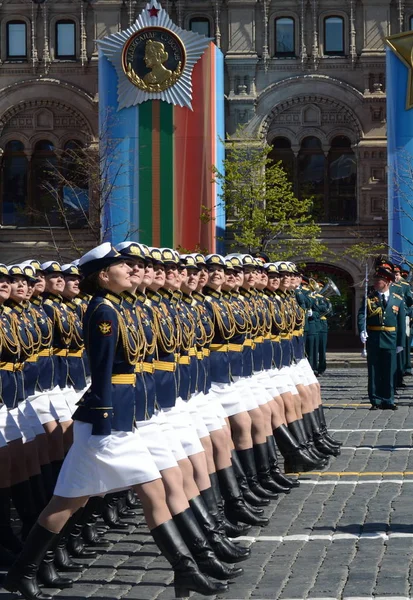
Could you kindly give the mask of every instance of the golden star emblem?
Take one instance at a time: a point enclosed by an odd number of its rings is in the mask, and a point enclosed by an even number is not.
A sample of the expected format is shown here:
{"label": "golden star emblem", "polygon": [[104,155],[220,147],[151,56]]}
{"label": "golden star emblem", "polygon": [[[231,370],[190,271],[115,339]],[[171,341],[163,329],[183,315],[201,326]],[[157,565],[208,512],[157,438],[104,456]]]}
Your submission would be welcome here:
{"label": "golden star emblem", "polygon": [[410,31],[401,33],[390,36],[385,40],[387,44],[408,69],[408,80],[406,102],[406,110],[413,108],[413,82],[412,78],[413,62],[413,31]]}

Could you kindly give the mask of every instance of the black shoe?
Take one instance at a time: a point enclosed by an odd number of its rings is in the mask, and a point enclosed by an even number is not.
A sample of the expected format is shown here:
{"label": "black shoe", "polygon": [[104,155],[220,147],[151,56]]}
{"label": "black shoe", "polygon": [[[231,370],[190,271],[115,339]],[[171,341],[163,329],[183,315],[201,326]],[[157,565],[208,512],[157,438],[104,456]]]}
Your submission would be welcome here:
{"label": "black shoe", "polygon": [[228,563],[237,563],[245,560],[249,557],[250,551],[233,544],[227,537],[221,520],[217,511],[212,514],[208,509],[205,501],[204,503],[205,491],[211,496],[215,495],[210,487],[209,490],[204,490],[202,496],[198,496],[190,500],[189,504],[192,511],[206,538],[217,557],[221,560]]}
{"label": "black shoe", "polygon": [[[227,580],[240,576],[243,572],[242,568],[227,565],[218,559],[211,545],[193,512],[190,508],[172,517],[183,539],[193,556],[201,572],[219,580]],[[214,541],[214,545],[222,551],[222,546],[210,531],[208,537]],[[194,507],[193,500],[190,501]]]}
{"label": "black shoe", "polygon": [[384,403],[381,404],[381,409],[384,410],[389,410],[394,411],[398,410],[398,406],[394,404]]}
{"label": "black shoe", "polygon": [[36,576],[40,565],[48,549],[58,535],[49,531],[36,523],[32,529],[27,539],[23,549],[19,557],[9,571],[3,583],[3,587],[10,592],[20,592],[26,600],[51,600],[51,596],[42,593],[39,588]]}
{"label": "black shoe", "polygon": [[372,411],[376,411],[380,409],[381,407],[381,405],[371,405],[370,409],[368,410]]}
{"label": "black shoe", "polygon": [[242,496],[233,469],[229,467],[229,468],[218,470],[217,474],[220,485],[221,492],[225,502],[225,513],[227,517],[231,522],[236,523],[237,521],[251,525],[267,526],[269,522],[269,519],[254,514],[248,509]]}
{"label": "black shoe", "polygon": [[253,448],[248,448],[248,449],[236,451],[247,479],[248,485],[251,491],[257,496],[262,498],[275,499],[278,497],[277,493],[271,491],[263,488],[259,481],[254,456],[254,452]]}
{"label": "black shoe", "polygon": [[101,538],[97,531],[97,526],[93,523],[89,523],[84,525],[82,529],[82,537],[85,543],[89,546],[105,548],[109,547],[113,544],[108,540]]}
{"label": "black shoe", "polygon": [[281,472],[281,470],[279,466],[277,450],[274,436],[267,436],[267,445],[271,476],[274,481],[283,487],[287,487],[291,488],[300,486],[298,481],[298,486],[295,485],[297,481],[291,478],[289,478]]}
{"label": "black shoe", "polygon": [[60,577],[55,567],[54,562],[54,551],[47,551],[45,557],[39,567],[37,575],[38,581],[46,587],[54,588],[67,589],[73,587],[73,581],[68,578],[64,578]]}
{"label": "black shoe", "polygon": [[208,596],[219,594],[228,590],[228,585],[219,582],[215,582],[210,579],[200,571],[193,557],[183,539],[174,521],[170,520],[150,531],[152,536],[162,553],[172,566],[174,573],[175,598],[188,598],[190,590],[203,595]]}

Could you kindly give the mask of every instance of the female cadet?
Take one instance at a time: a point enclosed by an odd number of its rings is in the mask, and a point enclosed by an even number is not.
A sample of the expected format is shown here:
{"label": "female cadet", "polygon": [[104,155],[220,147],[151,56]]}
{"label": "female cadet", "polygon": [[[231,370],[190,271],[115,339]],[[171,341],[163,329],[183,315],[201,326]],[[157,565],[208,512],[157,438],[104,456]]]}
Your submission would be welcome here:
{"label": "female cadet", "polygon": [[1,544],[13,553],[18,553],[21,549],[21,543],[15,535],[11,526],[10,503],[11,497],[23,526],[22,535],[25,536],[35,521],[38,515],[34,501],[25,458],[25,449],[23,443],[23,434],[10,412],[17,404],[17,375],[21,376],[20,365],[20,345],[17,335],[15,322],[12,318],[10,309],[5,306],[5,302],[9,299],[11,290],[11,278],[5,265],[0,264],[0,388],[1,392],[0,401],[0,507],[0,524]]}
{"label": "female cadet", "polygon": [[67,357],[73,334],[73,323],[68,314],[61,295],[64,289],[65,282],[60,263],[53,261],[47,261],[40,266],[45,276],[45,291],[43,295],[43,307],[52,324],[53,333],[52,342],[53,374],[53,388],[49,393],[50,399],[59,417],[59,426],[62,432],[63,438],[64,453],[66,454],[72,445],[72,407],[68,403],[69,396],[68,391],[68,366]]}
{"label": "female cadet", "polygon": [[46,551],[58,540],[60,532],[71,515],[86,503],[89,496],[134,486],[141,500],[146,519],[155,541],[171,564],[175,573],[175,592],[177,597],[187,596],[190,590],[210,595],[225,591],[226,585],[213,582],[201,573],[178,531],[166,505],[164,491],[158,470],[134,426],[136,362],[141,342],[135,329],[127,322],[120,293],[131,288],[130,276],[131,270],[124,262],[124,258],[106,242],[84,255],[79,263],[85,278],[83,285],[94,293],[84,321],[85,343],[89,358],[92,378],[91,386],[75,414],[74,442],[66,458],[52,499],[33,528],[19,557],[6,576],[4,587],[10,591],[18,591],[28,600],[47,600],[51,597],[40,592],[36,577],[39,565]]}
{"label": "female cadet", "polygon": [[[155,403],[151,401],[149,405],[143,376],[144,368],[149,372],[148,365],[153,364],[145,361],[148,341],[152,347],[149,349],[152,356],[154,348],[152,342],[154,332],[149,321],[142,310],[138,311],[136,304],[136,292],[138,285],[142,284],[145,271],[144,252],[136,242],[123,242],[116,247],[121,253],[132,270],[130,277],[133,287],[122,294],[125,308],[134,327],[140,332],[143,341],[141,354],[136,366],[137,375],[135,415],[139,432],[161,473],[166,493],[166,501],[180,532],[194,556],[201,571],[220,579],[232,578],[242,574],[243,570],[228,567],[217,560],[212,550],[216,551],[220,558],[229,562],[235,562],[249,555],[241,554],[217,528],[212,518],[208,514],[193,478],[186,482],[186,490],[189,494],[188,499],[185,493],[182,474],[171,450],[165,445],[165,441],[159,421],[154,413]],[[207,539],[198,524],[197,519],[205,531]]]}
{"label": "female cadet", "polygon": [[[25,456],[33,494],[39,514],[45,506],[48,500],[40,466],[41,463],[37,435],[44,435],[44,431],[40,421],[34,412],[30,416],[30,422],[23,412],[28,398],[33,396],[37,386],[38,370],[37,362],[38,354],[41,344],[41,333],[35,317],[31,312],[27,298],[28,294],[28,281],[32,278],[32,274],[25,274],[22,268],[18,265],[9,266],[9,273],[12,277],[10,298],[6,303],[15,326],[17,337],[20,347],[20,358],[21,368],[17,377],[18,387],[15,407],[10,411],[26,438],[24,446]],[[46,451],[46,458],[43,451],[43,459],[48,463],[48,455]],[[53,493],[50,487],[54,484],[50,481],[48,493]]]}

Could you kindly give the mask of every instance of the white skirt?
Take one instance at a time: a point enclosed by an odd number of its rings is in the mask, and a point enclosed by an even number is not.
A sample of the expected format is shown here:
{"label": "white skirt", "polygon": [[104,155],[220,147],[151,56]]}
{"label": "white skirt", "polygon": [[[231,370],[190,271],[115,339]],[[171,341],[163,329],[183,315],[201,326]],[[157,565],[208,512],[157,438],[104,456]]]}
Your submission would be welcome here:
{"label": "white skirt", "polygon": [[188,411],[196,429],[199,440],[205,437],[209,437],[209,431],[201,415],[198,410],[197,405],[196,399],[199,394],[195,393],[185,404],[187,412]]}
{"label": "white skirt", "polygon": [[9,411],[9,415],[12,416],[20,431],[23,439],[23,443],[27,443],[32,441],[35,439],[36,435],[27,418],[24,416],[23,412],[19,411],[18,407]]}
{"label": "white skirt", "polygon": [[288,367],[283,367],[280,369],[275,369],[271,370],[271,377],[273,378],[275,386],[277,389],[280,395],[289,392],[294,395],[298,394],[298,390],[297,390],[293,381],[291,377],[290,368]]}
{"label": "white skirt", "polygon": [[224,410],[227,417],[229,417],[247,411],[246,405],[240,393],[240,388],[234,383],[224,383],[212,382],[211,387],[211,391],[219,400]]}
{"label": "white skirt", "polygon": [[187,409],[183,400],[178,397],[174,407],[162,409],[168,421],[177,434],[187,456],[188,457],[204,451],[204,450],[197,433],[196,428]]}
{"label": "white skirt", "polygon": [[61,469],[54,493],[55,495],[65,497],[78,497],[100,495],[128,488],[160,478],[160,474],[151,455],[142,440],[136,428],[133,432],[121,432],[117,431],[107,436],[91,436],[92,424],[74,421],[74,442],[65,459]]}
{"label": "white skirt", "polygon": [[165,437],[155,415],[153,415],[149,420],[136,422],[136,426],[139,432],[139,435],[149,451],[159,471],[174,467],[177,467],[177,462],[172,451],[165,442]]}
{"label": "white skirt", "polygon": [[305,376],[307,380],[308,385],[316,383],[318,386],[319,384],[318,380],[315,375],[307,358],[302,358],[297,364],[297,366]]}
{"label": "white skirt", "polygon": [[66,422],[72,420],[72,414],[71,410],[68,405],[66,399],[64,392],[59,386],[57,386],[49,391],[48,395],[53,406],[58,416],[59,422]]}
{"label": "white skirt", "polygon": [[164,438],[164,443],[172,452],[174,457],[177,462],[184,459],[187,459],[188,457],[184,449],[177,433],[169,422],[164,413],[162,409],[160,410],[156,410],[154,417],[156,421],[160,427]]}
{"label": "white skirt", "polygon": [[25,416],[28,421],[30,426],[33,430],[36,436],[45,434],[45,431],[41,422],[34,408],[30,402],[27,400],[19,403],[18,410]]}
{"label": "white skirt", "polygon": [[206,395],[201,392],[190,399],[194,404],[198,413],[204,422],[209,433],[220,429],[227,424],[225,419],[226,414],[216,395],[211,391]]}
{"label": "white skirt", "polygon": [[0,431],[7,443],[20,439],[23,439],[23,435],[18,426],[16,421],[10,413],[5,405],[0,407]]}
{"label": "white skirt", "polygon": [[252,392],[255,399],[259,406],[268,403],[273,398],[272,394],[268,391],[266,386],[267,376],[267,371],[260,371],[258,372],[254,372],[252,378]]}
{"label": "white skirt", "polygon": [[42,392],[29,397],[27,400],[29,402],[36,413],[42,425],[54,421],[58,421],[59,417],[57,412],[52,403],[48,392]]}

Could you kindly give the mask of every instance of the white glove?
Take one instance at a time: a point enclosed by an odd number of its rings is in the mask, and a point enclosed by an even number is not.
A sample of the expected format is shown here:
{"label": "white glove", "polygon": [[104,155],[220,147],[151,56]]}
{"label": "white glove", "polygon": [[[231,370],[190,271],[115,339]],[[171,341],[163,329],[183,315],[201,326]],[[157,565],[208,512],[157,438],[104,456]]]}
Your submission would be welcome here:
{"label": "white glove", "polygon": [[360,334],[360,339],[363,345],[364,344],[365,344],[367,340],[368,336],[367,331],[362,331]]}
{"label": "white glove", "polygon": [[308,309],[307,312],[308,317],[312,317],[313,313],[312,309]]}
{"label": "white glove", "polygon": [[397,346],[396,349],[396,354],[397,354],[403,351],[404,347],[403,349],[403,346]]}

